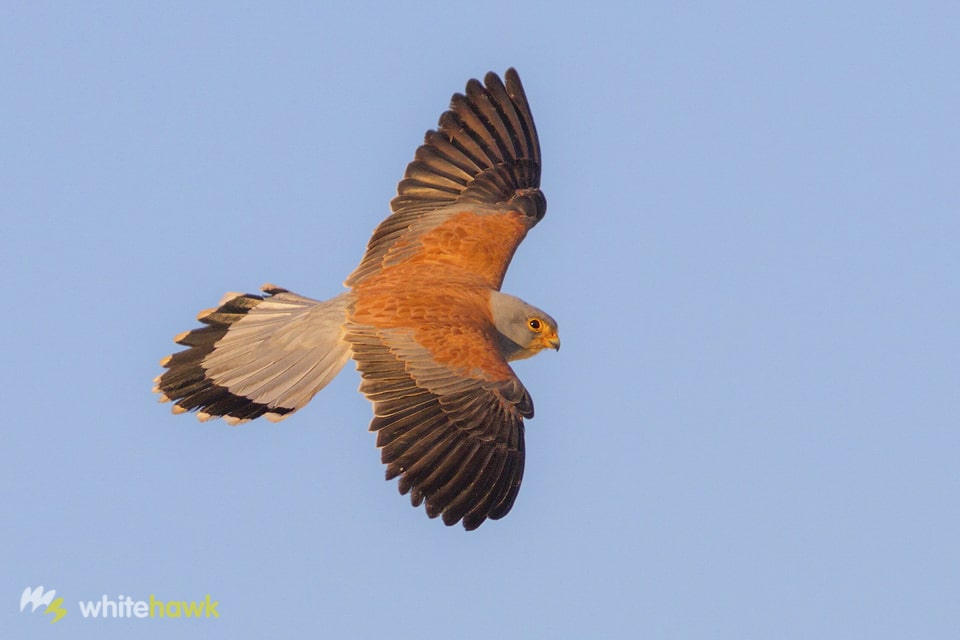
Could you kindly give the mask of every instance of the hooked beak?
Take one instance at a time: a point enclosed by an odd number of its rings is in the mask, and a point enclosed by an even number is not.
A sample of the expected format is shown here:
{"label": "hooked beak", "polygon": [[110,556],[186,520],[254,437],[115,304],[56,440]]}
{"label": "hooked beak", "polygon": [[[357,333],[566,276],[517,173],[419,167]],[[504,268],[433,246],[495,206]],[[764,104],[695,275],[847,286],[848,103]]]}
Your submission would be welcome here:
{"label": "hooked beak", "polygon": [[556,351],[560,351],[561,342],[558,335],[554,334],[545,338],[543,342],[544,346],[554,349]]}

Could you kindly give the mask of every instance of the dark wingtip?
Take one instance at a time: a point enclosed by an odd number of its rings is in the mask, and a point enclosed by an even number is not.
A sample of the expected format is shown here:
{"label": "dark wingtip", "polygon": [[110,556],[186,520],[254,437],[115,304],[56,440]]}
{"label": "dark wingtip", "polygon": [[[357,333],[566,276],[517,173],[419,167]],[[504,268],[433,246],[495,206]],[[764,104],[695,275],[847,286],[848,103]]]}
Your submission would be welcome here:
{"label": "dark wingtip", "polygon": [[[517,72],[512,66],[504,75],[505,82],[493,71],[487,72],[482,83],[476,79],[469,79],[464,92],[452,94],[450,108],[440,117],[438,131],[428,131],[416,157],[430,160],[411,163],[392,203],[395,212],[424,205],[440,205],[463,199],[475,202],[476,190],[469,188],[492,172],[499,174],[500,189],[484,189],[483,202],[508,202],[517,194],[538,190],[540,179],[540,149],[531,111]],[[522,209],[531,211],[535,220],[542,218],[545,202],[542,197]],[[437,134],[444,136],[438,143]]]}

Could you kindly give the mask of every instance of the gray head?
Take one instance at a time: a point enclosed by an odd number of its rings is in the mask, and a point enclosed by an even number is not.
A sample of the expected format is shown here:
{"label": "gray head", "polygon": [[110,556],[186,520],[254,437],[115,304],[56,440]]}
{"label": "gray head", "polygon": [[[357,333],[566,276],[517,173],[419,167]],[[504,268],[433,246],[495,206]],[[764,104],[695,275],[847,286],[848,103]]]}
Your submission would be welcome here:
{"label": "gray head", "polygon": [[557,323],[549,314],[513,296],[494,291],[491,294],[491,305],[495,327],[499,333],[500,350],[505,359],[509,361],[531,357],[545,348],[560,349]]}

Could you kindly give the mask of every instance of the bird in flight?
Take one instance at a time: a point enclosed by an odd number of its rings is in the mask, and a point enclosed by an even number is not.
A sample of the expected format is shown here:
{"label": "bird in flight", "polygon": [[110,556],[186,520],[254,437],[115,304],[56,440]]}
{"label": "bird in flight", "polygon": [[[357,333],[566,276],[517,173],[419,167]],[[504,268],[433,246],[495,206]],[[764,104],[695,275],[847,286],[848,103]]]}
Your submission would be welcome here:
{"label": "bird in flight", "polygon": [[160,361],[166,371],[154,380],[162,402],[173,401],[173,413],[195,411],[201,422],[217,416],[234,425],[263,416],[277,422],[303,407],[352,357],[362,376],[360,390],[374,405],[370,430],[375,432],[388,479],[399,478],[399,490],[432,518],[440,516],[448,526],[461,522],[468,531],[508,513],[517,497],[524,469],[524,418],[533,418],[533,401],[508,362],[560,347],[557,324],[549,314],[499,290],[510,261],[525,234],[545,216],[546,200],[539,188],[541,171],[540,147],[530,108],[517,72],[511,67],[502,80],[494,72],[468,82],[464,94],[455,93],[436,130],[429,130],[398,186],[398,194],[391,202],[392,213],[375,230],[359,266],[345,281],[346,292],[322,302],[273,285],[262,286],[262,295],[227,293],[214,309],[202,311],[197,318],[204,326],[177,335],[174,342],[188,347]]}

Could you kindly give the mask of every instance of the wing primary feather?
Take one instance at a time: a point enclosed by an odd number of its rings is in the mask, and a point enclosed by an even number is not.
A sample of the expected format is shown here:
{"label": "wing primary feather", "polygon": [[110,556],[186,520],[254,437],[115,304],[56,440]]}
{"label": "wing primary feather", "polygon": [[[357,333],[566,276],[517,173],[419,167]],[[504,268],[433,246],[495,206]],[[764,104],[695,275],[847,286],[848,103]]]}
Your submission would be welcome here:
{"label": "wing primary feather", "polygon": [[486,131],[487,144],[497,148],[497,162],[502,163],[519,157],[510,135],[505,126],[503,114],[495,107],[491,92],[478,82],[467,84],[467,101],[480,126],[476,130],[480,133]]}
{"label": "wing primary feather", "polygon": [[465,513],[462,519],[464,528],[468,530],[474,530],[487,519],[491,507],[503,491],[500,488],[508,460],[507,456],[502,454],[493,456],[493,463],[486,472],[487,482],[481,497],[474,504],[455,505],[456,510],[464,509]]}
{"label": "wing primary feather", "polygon": [[518,74],[514,68],[509,68],[505,75],[506,82],[505,86],[507,93],[517,106],[526,145],[530,152],[530,157],[537,165],[541,165],[541,158],[539,141],[529,104]]}
{"label": "wing primary feather", "polygon": [[435,454],[422,459],[405,474],[416,487],[426,496],[427,512],[428,517],[434,518],[443,511],[444,504],[434,495],[438,487],[442,486],[452,478],[458,470],[460,461],[472,454],[473,445],[454,434],[449,445]]}
{"label": "wing primary feather", "polygon": [[[490,488],[497,478],[498,468],[502,461],[502,456],[497,456],[498,447],[488,444],[484,449],[484,456],[478,461],[476,470],[471,481],[457,493],[448,500],[444,513],[445,522],[449,519],[451,524],[462,520],[472,508],[480,507],[487,498]],[[495,473],[491,467],[496,468]],[[468,523],[464,522],[464,527]]]}
{"label": "wing primary feather", "polygon": [[521,447],[520,451],[508,453],[507,462],[504,469],[504,483],[502,487],[501,496],[490,508],[488,516],[492,519],[500,519],[510,511],[518,494],[522,479],[524,467],[524,455]]}
{"label": "wing primary feather", "polygon": [[491,72],[485,78],[485,84],[490,95],[489,106],[499,114],[498,124],[502,125],[501,134],[505,142],[509,141],[512,147],[509,157],[533,159],[531,151],[527,144],[526,138],[523,134],[522,124],[512,99],[508,95],[505,87],[498,76]]}
{"label": "wing primary feather", "polygon": [[471,481],[476,479],[477,465],[475,461],[479,456],[482,460],[483,444],[474,440],[467,449],[459,452],[456,459],[450,460],[444,473],[435,478],[428,478],[425,482],[426,486],[423,491],[428,495],[427,502],[428,509],[432,506],[439,512],[444,512],[444,521],[449,525],[456,523],[459,518],[447,522],[450,517],[446,512],[451,500],[467,487]]}

